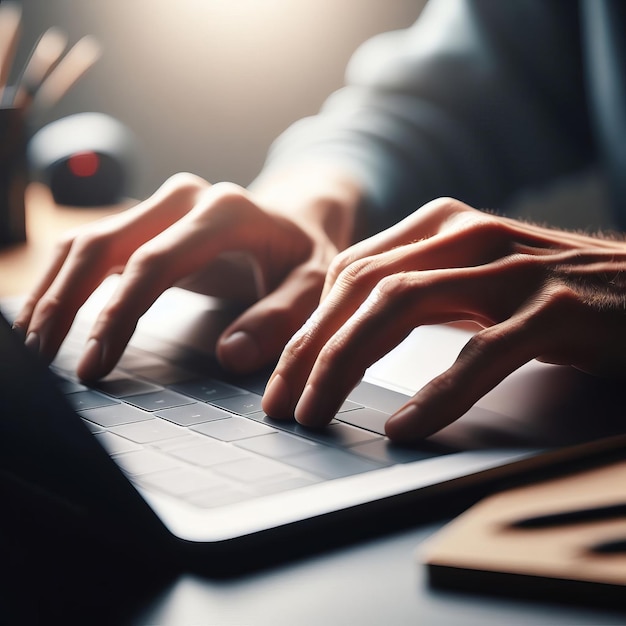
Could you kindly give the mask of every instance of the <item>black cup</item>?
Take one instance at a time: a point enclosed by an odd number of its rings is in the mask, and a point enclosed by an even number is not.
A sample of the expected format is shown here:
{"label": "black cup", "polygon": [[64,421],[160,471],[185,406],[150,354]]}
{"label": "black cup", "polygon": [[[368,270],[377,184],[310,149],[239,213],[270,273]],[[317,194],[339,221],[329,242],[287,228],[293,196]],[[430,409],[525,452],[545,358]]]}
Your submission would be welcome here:
{"label": "black cup", "polygon": [[28,172],[26,154],[26,137],[23,113],[20,109],[12,107],[1,107],[0,112],[0,247],[6,246],[26,241],[25,214],[25,194],[28,177]]}

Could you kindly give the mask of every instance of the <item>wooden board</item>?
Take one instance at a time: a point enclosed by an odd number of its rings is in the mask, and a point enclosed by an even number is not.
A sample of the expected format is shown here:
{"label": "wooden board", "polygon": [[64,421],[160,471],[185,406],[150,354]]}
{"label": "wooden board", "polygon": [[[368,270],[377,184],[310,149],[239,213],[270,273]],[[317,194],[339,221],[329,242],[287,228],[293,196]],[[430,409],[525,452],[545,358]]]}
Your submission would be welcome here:
{"label": "wooden board", "polygon": [[600,555],[591,551],[590,547],[608,540],[626,537],[626,517],[532,529],[514,528],[512,523],[528,517],[611,504],[626,501],[626,461],[619,462],[489,496],[445,527],[419,550],[418,557],[427,566],[430,581],[435,586],[491,593],[501,593],[555,600],[626,606],[626,553]]}

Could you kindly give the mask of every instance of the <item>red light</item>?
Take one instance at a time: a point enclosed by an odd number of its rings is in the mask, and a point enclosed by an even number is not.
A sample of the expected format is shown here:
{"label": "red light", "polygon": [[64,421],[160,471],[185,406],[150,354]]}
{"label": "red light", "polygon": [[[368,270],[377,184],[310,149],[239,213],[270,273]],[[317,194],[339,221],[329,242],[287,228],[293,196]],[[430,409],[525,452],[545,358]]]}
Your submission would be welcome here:
{"label": "red light", "polygon": [[100,163],[100,158],[94,151],[86,151],[73,154],[68,160],[68,168],[72,174],[78,177],[89,177],[94,175],[98,171]]}

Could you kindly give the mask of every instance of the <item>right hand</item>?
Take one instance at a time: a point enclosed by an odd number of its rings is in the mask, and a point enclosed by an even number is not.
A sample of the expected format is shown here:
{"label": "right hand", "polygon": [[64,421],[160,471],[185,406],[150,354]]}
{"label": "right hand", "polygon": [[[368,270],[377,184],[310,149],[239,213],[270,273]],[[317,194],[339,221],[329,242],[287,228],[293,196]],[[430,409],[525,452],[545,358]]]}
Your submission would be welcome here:
{"label": "right hand", "polygon": [[[217,344],[217,357],[226,368],[242,372],[252,371],[275,360],[292,334],[299,328],[318,303],[328,265],[339,250],[351,242],[353,223],[349,210],[341,220],[332,200],[312,199],[301,201],[306,210],[298,211],[297,202],[287,193],[286,210],[261,205],[251,193],[231,183],[211,184],[191,174],[178,174],[169,179],[153,196],[133,208],[68,233],[58,245],[51,264],[15,319],[14,328],[23,334],[27,345],[49,362],[54,358],[80,307],[108,274],[121,273],[119,284],[94,323],[76,373],[88,381],[106,375],[116,364],[134,331],[139,318],[164,290],[176,284],[209,295],[244,300],[253,304],[225,330]],[[269,194],[271,201],[280,196]]]}

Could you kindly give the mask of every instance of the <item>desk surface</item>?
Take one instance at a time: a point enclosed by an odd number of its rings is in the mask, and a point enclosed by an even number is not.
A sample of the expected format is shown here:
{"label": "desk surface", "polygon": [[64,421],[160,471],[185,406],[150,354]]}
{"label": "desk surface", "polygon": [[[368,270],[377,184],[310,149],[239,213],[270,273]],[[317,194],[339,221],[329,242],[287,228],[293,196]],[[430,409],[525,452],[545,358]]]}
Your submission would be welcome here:
{"label": "desk surface", "polygon": [[[84,623],[181,626],[218,624],[289,625],[396,625],[409,624],[478,626],[528,624],[556,625],[625,624],[625,613],[434,590],[427,586],[425,569],[415,555],[421,543],[443,525],[432,523],[281,565],[264,571],[223,581],[208,580],[192,575],[183,575],[160,584],[143,585],[137,580],[115,582],[115,573],[106,574],[107,588],[103,592],[99,562],[91,562],[80,571],[64,566],[62,557],[46,555],[33,547],[31,537],[21,537],[19,519],[13,526],[0,533],[0,557],[3,561],[0,589],[0,623],[5,609],[12,612],[12,624],[35,623],[22,618],[48,609],[35,609],[38,599],[51,603],[59,614],[67,617],[66,624],[75,616]],[[0,251],[0,296],[13,295],[27,290],[45,266],[55,238],[66,229],[109,213],[114,209],[71,209],[53,206],[45,187],[31,186],[27,195],[29,244]]]}
{"label": "desk surface", "polygon": [[118,211],[121,207],[72,208],[55,205],[47,188],[40,184],[32,184],[27,188],[26,203],[26,224],[28,245],[16,245],[0,250],[0,297],[19,295],[28,291],[34,284],[49,262],[55,243],[63,232],[80,225]]}

